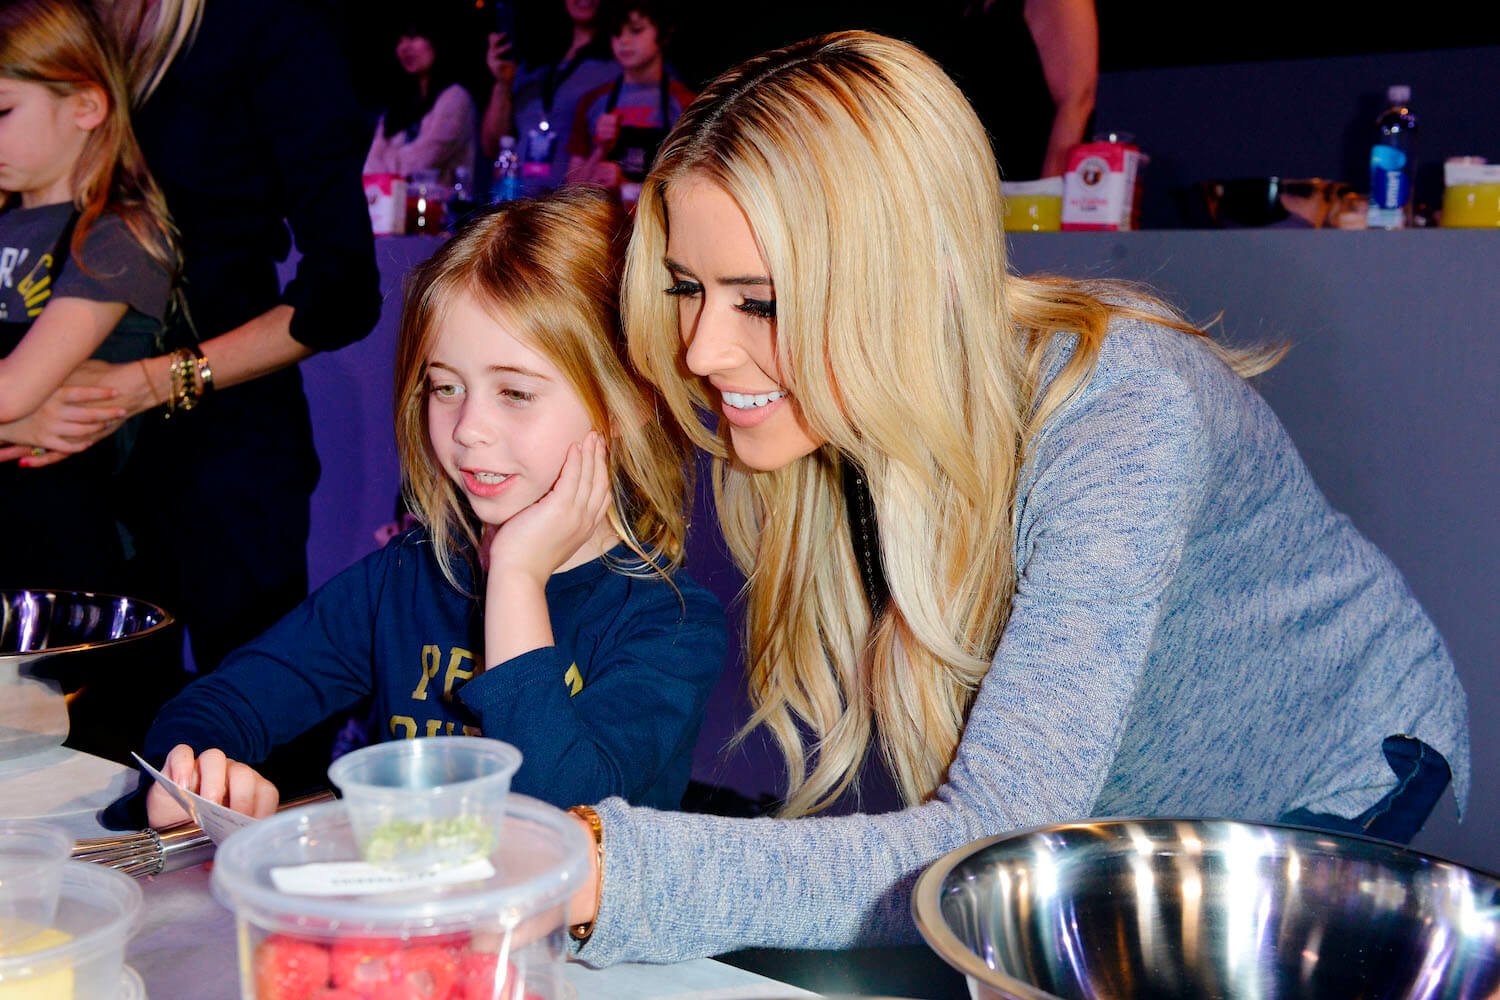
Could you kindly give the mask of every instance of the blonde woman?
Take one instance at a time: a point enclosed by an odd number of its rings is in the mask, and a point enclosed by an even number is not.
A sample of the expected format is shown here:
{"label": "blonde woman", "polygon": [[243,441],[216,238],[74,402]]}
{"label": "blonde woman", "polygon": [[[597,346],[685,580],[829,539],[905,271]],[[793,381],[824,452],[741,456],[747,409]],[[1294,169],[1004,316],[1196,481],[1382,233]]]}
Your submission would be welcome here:
{"label": "blonde woman", "polygon": [[[674,809],[682,799],[704,706],[721,670],[725,645],[723,615],[713,596],[676,570],[683,553],[689,445],[676,426],[647,418],[658,409],[653,391],[626,364],[617,315],[624,211],[597,192],[574,190],[540,201],[513,202],[471,224],[415,271],[408,285],[396,361],[396,436],[410,505],[423,523],[326,583],[300,607],[166,706],[153,724],[145,749],[169,775],[238,810],[260,816],[275,809],[278,788],[252,768],[279,745],[366,697],[373,699],[381,740],[475,733],[510,741],[524,754],[513,789],[562,804],[616,794],[645,805]],[[168,826],[186,817],[155,787],[146,798],[151,825]]]}
{"label": "blonde woman", "polygon": [[[1121,288],[1021,279],[1006,269],[998,178],[984,131],[954,85],[917,49],[875,35],[850,33],[811,40],[747,62],[709,85],[670,135],[643,190],[623,288],[631,355],[700,446],[715,456],[720,526],[746,576],[751,724],[771,731],[788,760],[783,817],[748,820],[657,813],[606,800],[584,817],[600,842],[602,878],[572,902],[585,961],[677,960],[751,946],[837,948],[915,939],[908,896],[918,872],[947,849],[1010,829],[1104,814],[1203,815],[1306,822],[1408,839],[1450,778],[1461,803],[1469,786],[1466,699],[1439,637],[1390,563],[1323,499],[1276,418],[1243,378],[1275,358],[1225,351],[1160,304]],[[814,816],[850,791],[872,746],[907,803],[888,815]]]}

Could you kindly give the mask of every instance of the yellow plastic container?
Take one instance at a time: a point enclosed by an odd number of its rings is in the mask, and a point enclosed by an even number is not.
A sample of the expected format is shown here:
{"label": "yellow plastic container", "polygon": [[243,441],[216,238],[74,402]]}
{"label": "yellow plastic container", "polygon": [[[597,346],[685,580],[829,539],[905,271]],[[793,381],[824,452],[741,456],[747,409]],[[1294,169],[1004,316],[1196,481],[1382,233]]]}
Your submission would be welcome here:
{"label": "yellow plastic container", "polygon": [[1488,164],[1479,156],[1450,157],[1444,164],[1445,187],[1441,219],[1442,227],[1465,228],[1500,228],[1500,164]]}
{"label": "yellow plastic container", "polygon": [[1441,225],[1445,227],[1466,228],[1500,228],[1500,182],[1494,183],[1464,184],[1445,187],[1442,209]]}
{"label": "yellow plastic container", "polygon": [[1063,182],[1061,177],[1023,182],[1005,182],[1002,187],[1004,207],[1003,226],[1006,231],[1018,232],[1054,232],[1060,230],[1063,198]]}

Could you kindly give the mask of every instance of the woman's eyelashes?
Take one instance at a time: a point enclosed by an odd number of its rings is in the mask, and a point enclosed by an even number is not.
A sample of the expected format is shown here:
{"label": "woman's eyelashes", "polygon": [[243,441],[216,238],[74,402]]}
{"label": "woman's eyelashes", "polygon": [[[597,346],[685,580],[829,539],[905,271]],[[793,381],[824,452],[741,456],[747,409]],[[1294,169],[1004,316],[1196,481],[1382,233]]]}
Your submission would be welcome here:
{"label": "woman's eyelashes", "polygon": [[748,315],[762,319],[774,319],[776,315],[776,303],[775,299],[765,300],[745,298],[734,308]]}
{"label": "woman's eyelashes", "polygon": [[[733,307],[738,311],[750,316],[761,319],[774,319],[776,315],[776,303],[774,299],[761,299],[743,298]],[[676,297],[699,297],[702,293],[702,286],[697,282],[677,277],[672,284],[664,290],[665,294]]]}

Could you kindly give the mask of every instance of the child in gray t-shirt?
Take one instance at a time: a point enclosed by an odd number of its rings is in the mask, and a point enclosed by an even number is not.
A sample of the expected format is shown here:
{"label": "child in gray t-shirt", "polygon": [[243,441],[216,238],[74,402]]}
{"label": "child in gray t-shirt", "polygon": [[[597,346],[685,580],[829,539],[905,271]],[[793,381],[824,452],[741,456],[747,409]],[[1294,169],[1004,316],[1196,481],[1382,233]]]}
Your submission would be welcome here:
{"label": "child in gray t-shirt", "polygon": [[[8,112],[0,143],[0,393],[0,524],[31,525],[45,518],[47,529],[14,531],[7,541],[0,588],[113,589],[121,582],[124,552],[109,481],[122,460],[124,410],[112,402],[113,390],[79,384],[53,400],[53,394],[87,358],[118,362],[157,354],[177,260],[164,205],[131,133],[123,72],[86,7],[52,0],[23,0],[0,11],[0,107]],[[60,19],[74,21],[67,33],[42,29]],[[92,447],[113,434],[113,447]]]}

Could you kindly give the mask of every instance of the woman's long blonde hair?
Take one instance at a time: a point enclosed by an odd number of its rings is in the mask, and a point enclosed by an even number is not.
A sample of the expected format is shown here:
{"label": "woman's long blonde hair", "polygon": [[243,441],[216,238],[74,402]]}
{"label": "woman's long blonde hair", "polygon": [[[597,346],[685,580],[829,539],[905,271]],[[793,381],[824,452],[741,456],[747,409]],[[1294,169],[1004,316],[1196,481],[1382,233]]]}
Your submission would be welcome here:
{"label": "woman's long blonde hair", "polygon": [[480,527],[471,509],[438,463],[430,441],[427,404],[427,368],[448,307],[460,295],[469,295],[512,333],[556,364],[582,401],[594,428],[609,439],[608,459],[614,490],[609,521],[640,561],[615,567],[626,574],[669,573],[681,562],[686,532],[692,448],[679,426],[667,419],[655,390],[629,368],[619,324],[619,286],[626,235],[625,216],[618,203],[591,189],[566,189],[543,199],[512,202],[471,222],[408,277],[395,363],[396,435],[406,501],[428,529],[439,563],[451,584],[465,588],[456,562],[477,552]]}
{"label": "woman's long blonde hair", "polygon": [[[926,800],[946,778],[972,701],[1007,623],[1016,580],[1013,518],[1018,474],[1034,434],[1089,379],[1111,316],[1131,309],[1120,286],[1026,279],[1007,273],[998,171],[985,131],[958,89],[933,61],[909,44],[852,31],[813,39],[750,60],[716,79],[687,110],[665,143],[642,192],[626,267],[624,307],[632,360],[662,392],[678,421],[715,460],[715,488],[722,531],[747,580],[748,677],[754,713],[744,729],[767,725],[788,760],[788,788],[782,812],[797,816],[826,807],[854,781],[873,738],[907,802]],[[776,350],[781,376],[822,448],[780,470],[753,474],[735,466],[726,429],[706,430],[700,416],[712,406],[705,382],[686,373],[675,307],[666,296],[667,188],[688,175],[709,179],[735,199],[749,222],[777,290]],[[848,462],[863,470],[873,498],[891,601],[873,619],[853,554],[840,477]],[[1055,332],[1077,335],[1073,356],[1038,398],[1046,347]],[[1245,374],[1264,366],[1262,358],[1222,353]],[[1166,321],[1192,335],[1202,332],[1170,311]]]}
{"label": "woman's long blonde hair", "polygon": [[135,239],[170,272],[178,270],[175,235],[163,196],[150,173],[131,126],[127,78],[117,47],[91,10],[82,0],[9,0],[0,7],[0,77],[43,85],[62,98],[91,87],[99,90],[108,104],[103,122],[90,132],[72,175],[73,202],[79,213],[69,249],[83,269],[89,266],[80,254],[91,228],[107,210],[120,216]]}

